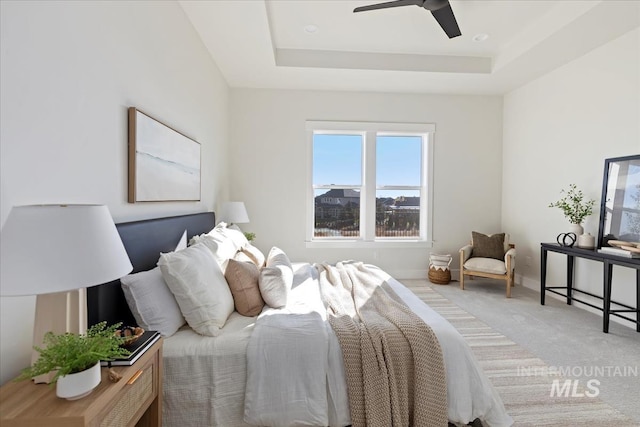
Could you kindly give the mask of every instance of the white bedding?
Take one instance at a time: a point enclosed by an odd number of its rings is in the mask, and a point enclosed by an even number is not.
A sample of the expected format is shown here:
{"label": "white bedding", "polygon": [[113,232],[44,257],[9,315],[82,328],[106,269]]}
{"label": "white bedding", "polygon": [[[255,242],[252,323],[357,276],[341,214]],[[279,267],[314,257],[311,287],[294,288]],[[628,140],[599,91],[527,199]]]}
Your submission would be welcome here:
{"label": "white bedding", "polygon": [[[219,337],[202,337],[186,326],[164,342],[164,423],[168,426],[199,426],[204,425],[228,427],[254,425],[320,425],[343,426],[349,423],[348,401],[341,352],[335,335],[328,324],[315,280],[311,276],[316,271],[310,264],[294,264],[294,283],[287,306],[281,309],[265,308],[257,327],[254,320],[233,312]],[[466,342],[453,326],[401,284],[389,276],[388,282],[405,303],[431,327],[437,336],[443,351],[447,376],[449,420],[456,423],[467,423],[479,417],[488,426],[511,426],[512,420],[506,413],[499,397],[480,368]],[[278,358],[269,357],[263,345],[284,350]],[[248,347],[253,329],[261,330],[256,340]],[[284,404],[286,412],[274,410]],[[291,341],[289,334],[296,334],[296,341]],[[252,368],[247,371],[247,360],[251,361]],[[290,327],[296,324],[300,326],[297,331]],[[245,410],[249,425],[243,420]],[[286,319],[281,314],[294,314]]]}
{"label": "white bedding", "polygon": [[246,347],[255,322],[255,317],[245,317],[233,312],[218,337],[207,337],[198,334],[186,325],[175,334],[165,340],[163,348],[163,425],[170,427],[205,426],[244,427],[249,426],[243,420],[244,401],[246,374]]}

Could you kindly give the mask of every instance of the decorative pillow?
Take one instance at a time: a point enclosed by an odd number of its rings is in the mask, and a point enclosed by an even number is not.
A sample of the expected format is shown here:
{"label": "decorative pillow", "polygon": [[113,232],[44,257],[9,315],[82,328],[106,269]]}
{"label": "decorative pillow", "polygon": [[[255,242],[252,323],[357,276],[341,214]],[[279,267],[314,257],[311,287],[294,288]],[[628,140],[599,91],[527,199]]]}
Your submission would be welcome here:
{"label": "decorative pillow", "polygon": [[230,259],[225,272],[225,276],[232,294],[236,311],[243,316],[257,316],[262,310],[265,304],[260,292],[258,283],[259,279],[259,269],[251,262],[244,262],[234,259]]}
{"label": "decorative pillow", "polygon": [[155,330],[165,337],[173,335],[185,322],[177,302],[164,280],[160,268],[158,267],[150,270],[127,275],[121,279],[122,289],[129,307],[138,325],[146,330]]}
{"label": "decorative pillow", "polygon": [[239,250],[244,247],[249,243],[241,229],[237,225],[233,224],[221,230],[221,232],[225,237],[229,238],[233,241],[237,248]]}
{"label": "decorative pillow", "polygon": [[218,264],[212,255],[211,251],[203,244],[196,244],[181,251],[161,254],[158,264],[166,283],[173,294],[188,324],[198,333],[209,336],[217,336],[234,308],[233,298],[228,285]]}
{"label": "decorative pillow", "polygon": [[193,245],[199,243],[204,243],[210,249],[219,265],[224,273],[228,260],[234,257],[237,251],[241,249],[244,245],[248,243],[243,233],[237,229],[228,228],[226,223],[222,222],[217,225],[208,233],[193,237],[188,244]]}
{"label": "decorative pillow", "polygon": [[504,247],[505,234],[503,233],[488,235],[473,231],[472,234],[473,249],[472,253],[472,257],[476,257],[491,258],[500,260],[504,259],[505,252]]}
{"label": "decorative pillow", "polygon": [[265,263],[265,257],[263,253],[256,247],[249,243],[248,243],[244,247],[240,249],[242,253],[248,257],[258,268],[262,268]]}
{"label": "decorative pillow", "polygon": [[279,248],[273,247],[268,254],[265,267],[260,270],[259,281],[259,289],[264,300],[271,308],[280,308],[286,305],[288,297],[293,281],[293,270],[290,262],[286,254]]}
{"label": "decorative pillow", "polygon": [[224,237],[220,234],[213,235],[209,234],[203,234],[198,236],[194,236],[190,241],[190,245],[194,245],[200,243],[204,244],[211,252],[213,256],[224,273],[224,271],[228,260],[232,258],[238,250],[232,240]]}

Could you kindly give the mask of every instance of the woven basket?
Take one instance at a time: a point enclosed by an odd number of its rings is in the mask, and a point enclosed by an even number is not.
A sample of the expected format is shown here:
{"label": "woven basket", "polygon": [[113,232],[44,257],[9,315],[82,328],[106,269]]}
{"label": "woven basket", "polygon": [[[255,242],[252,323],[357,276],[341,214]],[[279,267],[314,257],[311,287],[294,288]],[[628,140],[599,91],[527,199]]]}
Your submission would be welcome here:
{"label": "woven basket", "polygon": [[449,269],[437,269],[434,267],[430,267],[428,273],[428,277],[431,282],[435,284],[449,284],[451,280],[451,274]]}

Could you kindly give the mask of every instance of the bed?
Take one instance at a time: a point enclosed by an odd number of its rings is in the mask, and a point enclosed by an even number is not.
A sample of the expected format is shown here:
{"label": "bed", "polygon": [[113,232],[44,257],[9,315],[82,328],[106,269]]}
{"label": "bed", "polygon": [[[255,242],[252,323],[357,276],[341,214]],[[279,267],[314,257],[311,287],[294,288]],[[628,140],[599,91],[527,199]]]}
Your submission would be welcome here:
{"label": "bed", "polygon": [[[198,326],[190,327],[188,322],[178,327],[174,324],[165,339],[163,353],[163,422],[165,426],[182,426],[319,425],[346,426],[352,423],[348,388],[339,338],[333,333],[327,317],[326,303],[316,297],[323,272],[319,265],[292,262],[291,267],[294,274],[286,305],[276,309],[266,306],[255,316],[244,316],[235,311],[231,312],[220,327],[216,327],[213,336],[203,336]],[[499,397],[477,363],[464,339],[449,323],[399,282],[374,266],[365,266],[366,270],[384,279],[395,295],[432,329],[439,342],[446,372],[446,415],[450,422],[460,425],[479,419],[487,426],[509,426],[513,422],[505,411]],[[134,268],[131,277],[138,273],[143,276],[156,270],[160,253],[172,253],[216,227],[214,213],[209,212],[116,224]],[[130,307],[129,281],[124,279],[87,289],[89,325],[105,320],[109,323],[120,322],[129,325],[137,323]],[[311,352],[302,356],[304,349],[316,345],[327,350]],[[278,331],[261,342],[257,337],[270,329]],[[301,324],[297,330],[284,330],[292,324]],[[140,318],[139,307],[133,307]],[[157,297],[153,293],[146,301]]]}

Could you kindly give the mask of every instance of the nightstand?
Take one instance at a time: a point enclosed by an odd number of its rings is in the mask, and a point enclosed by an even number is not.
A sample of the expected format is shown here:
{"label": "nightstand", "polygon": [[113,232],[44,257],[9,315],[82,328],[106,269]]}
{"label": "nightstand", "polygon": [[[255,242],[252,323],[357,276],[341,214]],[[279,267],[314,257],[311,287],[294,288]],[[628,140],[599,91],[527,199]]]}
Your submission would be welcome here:
{"label": "nightstand", "polygon": [[102,368],[102,381],[90,395],[73,402],[58,398],[55,394],[55,388],[45,384],[36,384],[28,380],[17,382],[11,381],[0,388],[0,426],[5,427],[41,426],[56,427],[86,427],[129,426],[159,427],[162,423],[162,338],[151,347],[131,366],[120,366],[112,368],[123,377],[115,384],[108,379],[108,368]]}

